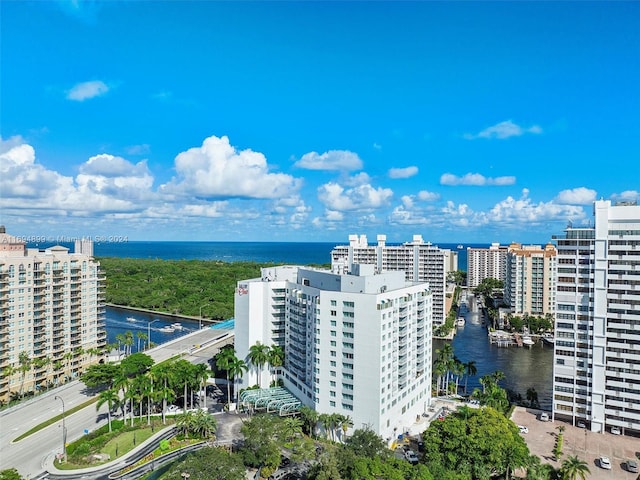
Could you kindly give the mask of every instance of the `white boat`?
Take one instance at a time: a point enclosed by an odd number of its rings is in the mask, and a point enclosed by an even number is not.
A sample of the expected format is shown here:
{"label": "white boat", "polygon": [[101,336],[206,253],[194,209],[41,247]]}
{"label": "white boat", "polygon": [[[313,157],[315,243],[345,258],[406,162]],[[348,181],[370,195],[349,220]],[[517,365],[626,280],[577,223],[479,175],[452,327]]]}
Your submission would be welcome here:
{"label": "white boat", "polygon": [[457,245],[457,249],[462,249],[464,248],[462,244],[458,244],[460,245]]}
{"label": "white boat", "polygon": [[126,320],[132,322],[136,322],[137,320],[133,317],[127,317]]}
{"label": "white boat", "polygon": [[182,330],[184,328],[182,324],[178,322],[171,324],[171,327],[175,330]]}
{"label": "white boat", "polygon": [[465,324],[465,318],[463,317],[458,317],[456,322],[457,326],[464,326]]}
{"label": "white boat", "polygon": [[171,326],[164,326],[160,328],[159,327],[159,331],[165,333],[172,333],[176,330]]}
{"label": "white boat", "polygon": [[534,345],[535,343],[531,338],[530,336],[526,335],[525,334],[522,338],[522,341],[523,345],[528,346]]}

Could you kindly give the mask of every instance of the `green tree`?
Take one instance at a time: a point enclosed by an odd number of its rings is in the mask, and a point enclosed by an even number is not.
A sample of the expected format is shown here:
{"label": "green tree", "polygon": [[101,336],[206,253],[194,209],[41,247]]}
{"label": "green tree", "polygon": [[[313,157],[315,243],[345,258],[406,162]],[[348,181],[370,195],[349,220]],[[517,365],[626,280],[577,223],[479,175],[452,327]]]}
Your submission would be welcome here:
{"label": "green tree", "polygon": [[575,456],[568,456],[562,463],[560,470],[564,480],[586,480],[587,476],[590,472],[590,470],[587,463],[580,459]]}
{"label": "green tree", "polygon": [[106,403],[108,408],[107,412],[108,416],[108,426],[109,432],[112,432],[111,415],[112,410],[118,407],[120,402],[120,398],[117,392],[111,389],[107,389],[100,392],[96,406],[96,410],[98,410]]}
{"label": "green tree", "polygon": [[89,388],[102,388],[111,386],[116,375],[121,369],[121,367],[112,363],[105,363],[103,364],[96,364],[89,366],[85,372],[81,377],[81,381]]}
{"label": "green tree", "polygon": [[280,446],[277,440],[280,429],[279,423],[281,422],[281,418],[266,414],[259,414],[253,416],[241,426],[241,432],[244,437],[244,447],[242,451],[243,458],[246,464],[255,468],[262,467],[264,475],[268,476],[277,468],[280,463]]}
{"label": "green tree", "polygon": [[15,468],[11,468],[9,469],[5,469],[0,471],[0,480],[23,480],[23,478]]}
{"label": "green tree", "polygon": [[303,405],[299,410],[303,423],[303,428],[304,432],[312,437],[315,437],[316,430],[319,419],[319,415],[317,411],[305,405]]}
{"label": "green tree", "polygon": [[443,421],[432,423],[423,435],[425,450],[425,460],[428,468],[436,478],[458,478],[454,475],[461,475],[459,478],[470,478],[487,479],[494,473],[498,475],[509,474],[513,469],[526,466],[530,455],[526,444],[520,435],[517,426],[493,408],[488,407],[480,410],[470,409],[464,413],[455,413],[448,416]]}
{"label": "green tree", "polygon": [[226,451],[225,449],[217,447],[206,447],[188,454],[172,464],[168,471],[161,476],[162,480],[184,480],[183,473],[188,473],[191,480],[205,479],[210,480],[245,480],[246,476],[246,469],[243,464],[240,455]]}
{"label": "green tree", "polygon": [[219,352],[214,356],[214,361],[217,368],[225,371],[226,375],[227,387],[227,403],[231,402],[230,381],[231,376],[230,371],[231,364],[237,359],[235,350],[230,346],[221,348]]}
{"label": "green tree", "polygon": [[537,391],[532,387],[531,387],[527,389],[526,393],[526,397],[529,402],[529,406],[532,408],[539,407],[539,403]]}
{"label": "green tree", "polygon": [[269,348],[268,353],[268,363],[272,372],[274,382],[275,380],[275,369],[283,365],[284,363],[284,349],[279,345],[274,345]]}
{"label": "green tree", "polygon": [[155,363],[151,357],[145,353],[137,352],[128,356],[120,362],[120,365],[124,374],[130,378],[145,374]]}
{"label": "green tree", "polygon": [[21,382],[20,389],[19,393],[21,397],[24,395],[23,388],[24,390],[24,384],[27,372],[31,371],[32,364],[32,360],[29,355],[26,351],[21,351],[18,357],[19,365],[18,369],[21,374]]}
{"label": "green tree", "polygon": [[263,368],[269,361],[269,346],[261,344],[260,342],[255,342],[257,343],[250,347],[249,352],[247,357],[248,361],[253,367],[256,373],[256,383],[261,388],[260,381],[260,372]]}
{"label": "green tree", "polygon": [[310,468],[307,477],[310,480],[344,480],[339,471],[337,463],[335,458],[329,455],[323,455],[317,463]]}
{"label": "green tree", "polygon": [[465,381],[465,385],[464,389],[466,395],[467,392],[468,378],[471,376],[475,376],[477,373],[476,361],[469,361],[465,363],[463,363],[466,374]]}

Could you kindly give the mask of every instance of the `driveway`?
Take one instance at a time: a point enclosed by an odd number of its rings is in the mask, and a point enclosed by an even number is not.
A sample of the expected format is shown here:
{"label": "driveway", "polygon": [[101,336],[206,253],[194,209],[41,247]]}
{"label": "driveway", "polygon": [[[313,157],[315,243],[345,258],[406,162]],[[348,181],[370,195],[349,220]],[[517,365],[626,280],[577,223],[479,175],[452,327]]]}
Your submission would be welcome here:
{"label": "driveway", "polygon": [[[635,480],[638,474],[627,472],[624,468],[624,462],[628,459],[636,459],[636,452],[640,452],[640,439],[634,437],[592,432],[560,421],[550,422],[543,422],[537,419],[540,410],[517,407],[511,417],[515,424],[528,427],[528,434],[521,434],[528,446],[531,453],[540,457],[542,462],[552,464],[555,468],[559,468],[563,459],[570,455],[575,456],[587,462],[591,473],[587,478],[591,480]],[[554,461],[552,452],[558,432],[557,427],[561,425],[565,427],[563,445],[563,454],[560,461]],[[612,464],[612,470],[604,470],[599,467],[597,460],[601,456],[608,456]]]}

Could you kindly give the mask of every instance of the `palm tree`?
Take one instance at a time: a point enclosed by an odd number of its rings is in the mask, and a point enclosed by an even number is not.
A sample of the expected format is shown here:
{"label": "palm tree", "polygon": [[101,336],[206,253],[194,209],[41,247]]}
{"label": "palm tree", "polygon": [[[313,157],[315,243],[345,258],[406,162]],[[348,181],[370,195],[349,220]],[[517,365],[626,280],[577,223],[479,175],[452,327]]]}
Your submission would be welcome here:
{"label": "palm tree", "polygon": [[96,410],[100,409],[104,403],[107,403],[108,411],[108,424],[109,432],[112,432],[111,421],[111,412],[114,407],[117,408],[120,402],[120,398],[118,394],[115,390],[111,389],[107,389],[100,392],[96,406]]}
{"label": "palm tree", "polygon": [[140,345],[142,339],[143,344],[143,346],[147,339],[148,338],[146,333],[141,331],[139,331],[136,333],[137,341],[137,351],[140,352],[141,350]]}
{"label": "palm tree", "polygon": [[272,370],[273,380],[275,380],[275,369],[283,365],[284,363],[284,349],[279,345],[272,345],[268,352],[268,364]]}
{"label": "palm tree", "polygon": [[[112,387],[116,389],[116,391],[122,390],[123,393],[122,396],[123,401],[120,404],[123,410],[123,418],[126,424],[127,415],[127,411],[132,409],[128,409],[129,403],[129,397],[127,396],[127,392],[130,384],[130,380],[128,376],[121,371],[119,371],[115,376],[112,383]],[[133,415],[133,411],[131,414]]]}
{"label": "palm tree", "polygon": [[505,376],[504,372],[498,370],[492,373],[491,376],[495,384],[498,385],[500,381],[504,379],[506,377]]}
{"label": "palm tree", "polygon": [[165,362],[153,366],[151,370],[152,379],[155,379],[156,390],[154,394],[154,398],[161,398],[162,402],[162,420],[163,424],[166,424],[166,412],[167,402],[172,401],[175,397],[175,393],[172,385],[173,375],[173,370],[172,363]]}
{"label": "palm tree", "polygon": [[237,359],[235,354],[235,350],[231,347],[227,348],[223,348],[214,356],[215,364],[218,369],[225,370],[226,374],[227,388],[227,403],[231,402],[230,383],[230,373],[229,369],[232,362]]}
{"label": "palm tree", "polygon": [[63,356],[63,358],[66,362],[66,373],[67,381],[72,378],[71,377],[71,361],[74,357],[73,353],[69,351],[70,352],[66,352]]}
{"label": "palm tree", "polygon": [[60,360],[57,360],[53,362],[54,373],[55,375],[55,385],[57,386],[59,383],[59,378],[63,370],[64,363]]}
{"label": "palm tree", "polygon": [[256,374],[256,382],[260,388],[260,372],[264,366],[268,363],[269,359],[269,346],[261,344],[262,343],[258,342],[249,348],[248,361],[255,368]]}
{"label": "palm tree", "polygon": [[247,372],[249,368],[245,361],[234,356],[228,367],[229,376],[234,382],[234,391],[236,398],[236,404],[238,401],[239,395],[239,391],[235,387],[235,378],[242,378],[243,374]]}
{"label": "palm tree", "polygon": [[283,432],[286,441],[291,442],[302,430],[302,420],[296,417],[286,417],[282,424]]}
{"label": "palm tree", "polygon": [[349,428],[353,427],[354,423],[353,424],[353,419],[348,415],[344,416],[343,414],[340,419],[340,425],[344,434],[342,436],[343,442],[346,437],[347,432]]}
{"label": "palm tree", "polygon": [[314,437],[319,417],[319,413],[304,404],[299,410],[299,412],[303,420],[303,424],[306,431],[309,436]]}
{"label": "palm tree", "polygon": [[121,345],[124,344],[124,343],[126,339],[125,335],[122,333],[117,333],[115,339],[116,337],[118,353],[118,357],[120,357],[121,351]]}
{"label": "palm tree", "polygon": [[563,480],[577,480],[578,478],[582,480],[586,480],[586,476],[590,473],[590,470],[587,463],[580,459],[575,456],[568,456],[562,463],[560,470]]}
{"label": "palm tree", "polygon": [[173,367],[173,371],[176,377],[176,381],[183,386],[183,410],[186,412],[188,405],[188,387],[192,380],[193,364],[183,358],[174,363]]}
{"label": "palm tree", "polygon": [[198,383],[203,392],[203,406],[206,410],[206,391],[207,381],[209,377],[209,370],[206,365],[201,363],[194,366],[194,378]]}
{"label": "palm tree", "polygon": [[29,355],[26,351],[21,351],[19,354],[19,365],[18,369],[22,375],[21,384],[19,393],[22,398],[23,392],[24,384],[27,372],[31,370],[32,364],[32,360]]}
{"label": "palm tree", "polygon": [[124,343],[125,347],[125,355],[130,355],[131,353],[131,347],[133,346],[134,342],[133,333],[130,331],[126,331],[125,334],[125,339]]}
{"label": "palm tree", "polygon": [[3,379],[4,378],[5,378],[9,379],[8,388],[8,397],[11,398],[11,377],[16,373],[17,369],[11,365],[10,365],[6,367],[2,370]]}
{"label": "palm tree", "polygon": [[465,382],[465,386],[464,388],[465,394],[467,393],[467,389],[468,381],[469,376],[475,376],[477,373],[476,361],[470,361],[463,364],[464,367],[466,372]]}
{"label": "palm tree", "polygon": [[217,422],[215,418],[211,415],[204,411],[198,410],[192,418],[192,431],[202,438],[209,438],[214,436],[217,429]]}

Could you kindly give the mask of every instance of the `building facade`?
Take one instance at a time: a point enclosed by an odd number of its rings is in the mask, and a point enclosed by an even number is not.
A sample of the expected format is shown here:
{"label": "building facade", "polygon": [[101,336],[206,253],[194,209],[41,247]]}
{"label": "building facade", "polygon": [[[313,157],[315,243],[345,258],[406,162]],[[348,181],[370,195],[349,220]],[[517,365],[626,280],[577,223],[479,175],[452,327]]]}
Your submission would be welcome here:
{"label": "building facade", "polygon": [[510,308],[511,314],[518,315],[527,314],[537,316],[553,315],[555,311],[556,297],[556,272],[557,252],[556,245],[548,244],[544,247],[532,245],[526,246],[517,243],[513,243],[508,247],[506,259],[506,273],[504,293],[504,303]]}
{"label": "building facade", "polygon": [[488,248],[483,248],[467,247],[467,286],[471,288],[475,288],[482,283],[485,278],[493,278],[504,282],[506,279],[506,261],[508,246],[502,246],[498,243],[494,243]]}
{"label": "building facade", "polygon": [[[406,282],[403,272],[375,272],[374,265],[353,265],[348,274],[295,266],[263,268],[261,278],[239,282],[235,299],[235,348],[239,358],[247,358],[252,344],[279,345],[285,349],[285,360],[279,374],[284,386],[306,405],[321,413],[338,413],[352,418],[354,428],[369,427],[390,442],[416,421],[416,417],[426,411],[431,401],[432,336],[431,332],[432,294],[425,283]],[[243,380],[243,388],[258,383],[263,387],[269,384],[269,371],[267,367],[258,372],[252,367]]]}
{"label": "building facade", "polygon": [[98,351],[106,344],[106,331],[104,326],[103,285],[98,263],[92,256],[92,244],[84,239],[76,243],[77,253],[70,253],[66,247],[56,246],[43,250],[27,248],[25,242],[14,236],[7,234],[4,227],[0,228],[0,402],[7,402],[12,396],[47,388],[78,377],[87,366],[98,361]]}
{"label": "building facade", "polygon": [[592,431],[599,432],[609,431],[614,427],[629,435],[640,436],[640,207],[636,204],[613,204],[609,201],[595,201],[594,206],[594,226],[589,228],[566,228],[564,239],[558,239],[558,267],[557,308],[555,332],[553,395],[553,416],[573,423],[582,422]]}
{"label": "building facade", "polygon": [[386,245],[386,235],[377,235],[377,245],[369,245],[366,236],[349,235],[349,245],[336,246],[331,252],[332,264],[332,270],[347,273],[350,265],[359,264],[374,264],[377,272],[392,271],[404,271],[407,281],[414,282],[427,283],[432,292],[433,300],[433,323],[435,327],[444,324],[447,312],[445,299],[448,273],[457,270],[457,253],[447,249],[441,249],[428,242],[424,242],[420,235],[414,235],[412,241],[397,245]]}

